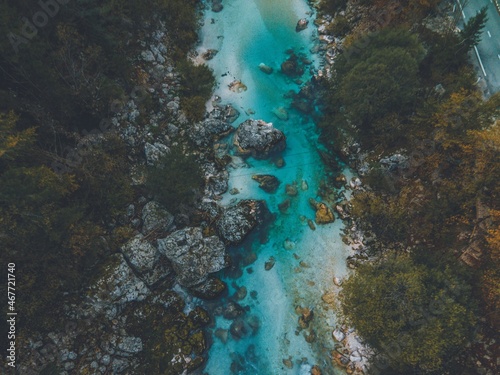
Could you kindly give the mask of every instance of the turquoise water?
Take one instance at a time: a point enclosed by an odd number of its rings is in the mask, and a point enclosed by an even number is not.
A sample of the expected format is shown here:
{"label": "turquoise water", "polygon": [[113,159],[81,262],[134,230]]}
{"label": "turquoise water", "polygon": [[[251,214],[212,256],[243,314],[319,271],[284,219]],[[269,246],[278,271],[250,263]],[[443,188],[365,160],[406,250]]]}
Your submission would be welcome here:
{"label": "turquoise water", "polygon": [[[272,123],[287,135],[287,147],[282,155],[286,165],[279,169],[269,160],[259,161],[248,158],[246,166],[230,170],[229,188],[238,188],[240,195],[225,194],[221,204],[229,204],[234,199],[266,199],[269,209],[277,215],[267,234],[268,241],[264,243],[259,236],[254,235],[240,246],[229,250],[234,257],[243,259],[240,272],[223,278],[229,285],[230,295],[234,294],[234,284],[247,287],[248,294],[239,304],[248,308],[244,319],[259,320],[259,329],[254,333],[250,330],[244,338],[237,340],[229,335],[226,343],[215,336],[205,371],[211,375],[231,374],[231,363],[235,374],[309,374],[312,365],[319,365],[325,375],[343,373],[331,367],[330,352],[334,346],[331,334],[336,324],[335,313],[321,301],[322,294],[334,290],[333,277],[343,277],[347,274],[346,259],[348,248],[341,241],[339,234],[343,224],[337,219],[334,223],[311,230],[304,217],[314,220],[314,212],[307,203],[309,198],[318,198],[316,192],[325,172],[317,151],[319,147],[315,124],[288,108],[290,101],[282,96],[290,90],[298,91],[299,86],[279,73],[280,64],[289,56],[284,52],[291,48],[315,60],[308,50],[312,47],[313,15],[305,0],[224,0],[224,11],[217,13],[206,11],[200,50],[216,49],[220,52],[207,64],[214,70],[218,84],[215,94],[222,98],[222,103],[232,103],[241,113],[234,126],[251,117]],[[295,311],[296,305],[313,309],[315,316],[310,326],[315,331],[317,338],[312,344],[306,342],[305,334],[310,334],[311,329],[298,331],[298,316]],[[275,194],[264,193],[251,178],[254,173],[270,173],[278,177],[282,184]],[[247,86],[247,91],[236,93],[229,90],[228,85],[237,78]],[[300,18],[307,18],[311,22],[307,30],[295,33],[295,25]],[[290,118],[283,122],[271,111],[279,107],[286,107]],[[285,195],[285,184],[297,183],[298,194],[295,198]],[[229,329],[232,322],[219,316],[213,329]],[[292,201],[287,214],[280,214],[277,205],[287,198]],[[274,68],[274,73],[268,76],[257,68],[261,62]],[[277,261],[271,270],[265,271],[265,263],[272,256]],[[290,370],[282,361],[291,357],[293,366]],[[303,77],[304,83],[310,76],[307,70]],[[234,363],[240,363],[237,370]],[[249,254],[255,254],[254,260]]]}

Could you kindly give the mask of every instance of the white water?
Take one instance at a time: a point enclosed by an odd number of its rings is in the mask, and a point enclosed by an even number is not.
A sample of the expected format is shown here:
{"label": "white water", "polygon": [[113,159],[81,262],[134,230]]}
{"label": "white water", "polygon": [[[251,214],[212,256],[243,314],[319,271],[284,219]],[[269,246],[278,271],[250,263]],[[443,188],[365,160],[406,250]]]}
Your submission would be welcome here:
{"label": "white water", "polygon": [[[249,167],[230,170],[229,188],[239,188],[240,195],[225,195],[222,204],[228,204],[233,199],[265,199],[270,210],[278,216],[269,233],[269,242],[261,244],[257,237],[232,252],[244,254],[254,250],[258,260],[244,268],[240,278],[226,280],[229,286],[233,281],[248,288],[248,295],[240,304],[251,307],[247,315],[258,316],[261,327],[255,336],[250,335],[238,341],[230,337],[226,344],[215,338],[209,354],[209,360],[205,370],[210,375],[225,375],[231,373],[232,353],[238,353],[247,358],[244,367],[238,374],[308,374],[311,366],[318,364],[325,374],[343,373],[330,367],[330,351],[335,347],[330,334],[335,327],[335,316],[332,310],[326,309],[320,297],[326,292],[334,289],[333,276],[343,277],[347,274],[346,259],[348,248],[342,243],[339,235],[342,225],[340,220],[312,231],[300,215],[314,220],[314,212],[308,204],[308,198],[316,198],[319,182],[324,176],[324,169],[316,149],[318,141],[314,123],[304,120],[292,110],[288,109],[289,101],[283,98],[283,94],[292,89],[298,91],[300,87],[285,78],[279,71],[280,64],[287,58],[285,51],[290,48],[306,54],[314,61],[308,50],[312,47],[313,18],[305,0],[224,0],[224,11],[217,13],[206,11],[200,50],[216,49],[220,52],[207,64],[214,70],[218,85],[215,94],[222,98],[222,103],[231,103],[242,112],[235,125],[250,117],[244,111],[251,109],[256,112],[251,117],[272,123],[287,135],[287,147],[282,156],[287,164],[278,170],[270,161],[247,160]],[[318,337],[314,344],[307,343],[302,332],[296,335],[298,317],[294,310],[297,305],[314,309],[315,316],[312,325]],[[281,185],[275,194],[265,193],[251,177],[254,173],[271,173],[279,178]],[[235,93],[228,89],[228,84],[235,79],[241,80],[248,88],[247,92]],[[281,121],[272,113],[273,109],[282,106],[287,107],[290,117],[288,121]],[[299,195],[295,197],[285,196],[285,184],[298,183]],[[296,34],[295,27],[298,20],[305,17],[311,21],[308,29]],[[277,205],[288,197],[292,202],[287,214],[280,214]],[[267,75],[258,69],[259,62],[275,68],[273,75]],[[218,316],[215,327],[229,329],[231,322]],[[277,260],[271,271],[265,271],[264,264],[271,255]],[[286,239],[294,240],[294,250],[285,250],[283,244]],[[248,358],[247,352],[249,345],[254,345],[256,359]],[[294,365],[292,369],[286,368],[282,361],[291,356]],[[301,191],[301,180],[308,181],[308,191]],[[251,299],[250,291],[258,291],[257,299]],[[301,267],[299,261],[306,262],[309,268]],[[307,72],[303,77],[305,81],[310,77]],[[230,287],[230,295],[235,290]],[[246,272],[249,267],[253,272]],[[297,363],[304,358],[302,364]]]}

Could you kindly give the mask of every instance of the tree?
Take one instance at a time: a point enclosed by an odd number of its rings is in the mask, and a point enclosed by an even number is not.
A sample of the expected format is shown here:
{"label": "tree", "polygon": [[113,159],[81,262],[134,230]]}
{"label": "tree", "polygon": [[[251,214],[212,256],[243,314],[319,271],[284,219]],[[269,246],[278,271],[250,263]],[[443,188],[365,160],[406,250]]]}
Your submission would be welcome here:
{"label": "tree", "polygon": [[388,361],[393,368],[404,373],[410,373],[410,369],[427,371],[442,368],[446,360],[455,353],[457,349],[464,346],[471,334],[475,321],[475,316],[471,310],[474,306],[469,285],[466,280],[457,275],[457,271],[448,267],[430,266],[405,256],[387,259],[375,264],[363,265],[345,282],[341,296],[342,312],[350,324],[354,325],[361,336]]}
{"label": "tree", "polygon": [[459,45],[459,49],[466,48],[464,49],[469,50],[475,46],[481,41],[481,37],[482,31],[488,19],[487,14],[487,7],[485,6],[474,16],[469,19],[469,21],[465,24],[464,28],[460,33],[461,41]]}
{"label": "tree", "polygon": [[194,155],[186,155],[180,146],[171,150],[171,152],[163,156],[155,166],[149,167],[147,174],[146,186],[166,208],[172,211],[177,211],[180,204],[188,204],[192,202],[196,194],[196,190],[200,189],[203,185],[203,181],[200,168]]}

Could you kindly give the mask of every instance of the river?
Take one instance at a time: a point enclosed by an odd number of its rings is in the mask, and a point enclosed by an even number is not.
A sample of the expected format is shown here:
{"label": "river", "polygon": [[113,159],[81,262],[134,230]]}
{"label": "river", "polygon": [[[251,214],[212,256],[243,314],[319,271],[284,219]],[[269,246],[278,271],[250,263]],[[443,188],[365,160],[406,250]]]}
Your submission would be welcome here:
{"label": "river", "polygon": [[[240,254],[243,259],[249,259],[248,254],[255,253],[257,259],[241,263],[242,272],[236,275],[226,275],[222,278],[229,284],[229,295],[235,294],[235,287],[246,286],[248,293],[239,303],[247,308],[246,316],[259,322],[259,330],[238,340],[228,335],[227,341],[215,337],[205,370],[209,375],[246,374],[309,374],[313,365],[318,365],[325,374],[340,374],[344,372],[331,366],[330,352],[334,347],[332,332],[336,325],[335,312],[321,300],[322,295],[335,289],[333,278],[347,276],[346,258],[349,248],[341,242],[340,232],[343,224],[339,219],[328,225],[316,225],[316,230],[311,230],[304,218],[313,219],[315,214],[308,202],[309,197],[321,200],[317,195],[318,188],[325,175],[325,170],[317,150],[320,146],[315,123],[289,108],[291,99],[285,99],[283,95],[291,90],[299,91],[300,86],[280,73],[280,64],[289,56],[285,53],[290,48],[310,59],[314,68],[318,66],[317,56],[309,52],[314,45],[314,14],[305,0],[224,0],[222,13],[206,11],[199,50],[214,49],[220,51],[207,64],[213,69],[218,84],[214,94],[221,97],[223,103],[230,103],[241,112],[235,126],[249,118],[262,119],[283,131],[287,138],[287,148],[282,154],[286,166],[278,168],[269,160],[260,161],[249,158],[244,166],[230,170],[229,189],[239,189],[239,195],[225,194],[221,204],[231,204],[235,199],[264,199],[276,217],[268,231],[268,241],[264,243],[255,235],[240,246],[228,250],[234,256]],[[282,182],[275,194],[265,193],[251,177],[257,173],[271,173]],[[297,306],[313,309],[314,317],[308,329],[298,330]],[[239,93],[229,90],[228,86],[235,78],[247,85],[247,90]],[[229,329],[232,322],[218,315],[214,329]],[[288,108],[289,120],[281,120],[272,111],[280,107]],[[300,18],[309,19],[309,26],[305,31],[295,32],[295,26]],[[285,184],[297,184],[298,196],[290,197],[285,194]],[[279,213],[278,204],[289,198],[292,202],[286,214]],[[272,74],[266,74],[258,68],[261,62],[275,69]],[[265,263],[271,256],[277,261],[271,270],[265,271]],[[305,339],[313,330],[317,336],[314,342],[309,344]],[[311,75],[307,68],[302,78],[305,83]]]}

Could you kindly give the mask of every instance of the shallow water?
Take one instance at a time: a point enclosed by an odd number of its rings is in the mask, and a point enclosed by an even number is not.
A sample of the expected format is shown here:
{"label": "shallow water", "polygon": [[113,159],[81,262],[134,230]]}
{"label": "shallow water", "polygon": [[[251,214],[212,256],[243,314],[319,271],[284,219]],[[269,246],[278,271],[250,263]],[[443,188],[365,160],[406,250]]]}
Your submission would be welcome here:
{"label": "shallow water", "polygon": [[[334,276],[343,277],[348,272],[345,261],[348,249],[341,241],[339,233],[343,226],[340,220],[312,231],[301,216],[314,220],[314,212],[307,203],[309,198],[319,199],[316,195],[320,181],[326,175],[317,150],[319,145],[314,123],[288,108],[291,102],[282,96],[291,89],[298,91],[300,87],[279,72],[280,65],[287,57],[286,50],[292,48],[314,60],[309,51],[313,44],[313,15],[305,0],[224,0],[224,11],[217,13],[206,11],[200,50],[216,49],[220,52],[207,64],[214,70],[218,85],[214,93],[222,98],[222,103],[230,103],[242,112],[234,126],[251,117],[272,123],[287,135],[287,148],[282,154],[287,165],[279,169],[270,161],[247,160],[247,167],[230,170],[229,188],[236,188],[241,192],[237,195],[225,194],[221,204],[229,204],[234,199],[264,199],[277,218],[269,229],[267,242],[262,244],[256,233],[240,246],[230,250],[232,256],[242,256],[241,273],[223,277],[229,286],[231,296],[234,292],[233,283],[247,288],[248,294],[239,304],[250,307],[245,317],[254,316],[259,320],[260,326],[257,332],[239,340],[230,337],[225,344],[216,337],[209,353],[209,360],[205,370],[210,375],[231,375],[231,363],[240,363],[238,374],[309,374],[312,365],[318,364],[325,374],[342,374],[330,366],[330,351],[335,347],[331,335],[336,323],[333,311],[325,308],[320,296],[334,288],[332,280]],[[312,344],[307,343],[303,334],[310,334],[310,329],[298,332],[298,316],[295,312],[295,306],[313,308],[315,315],[311,326],[315,331],[318,339]],[[265,193],[251,177],[256,173],[269,173],[277,176],[282,183],[275,194]],[[235,93],[228,89],[228,84],[237,78],[247,86],[247,91]],[[288,197],[285,193],[285,184],[298,183],[298,197]],[[310,26],[300,33],[295,33],[295,25],[300,18],[309,18]],[[283,121],[271,112],[281,106],[287,108],[290,119]],[[291,198],[291,206],[286,214],[280,214],[277,205],[287,198]],[[229,329],[231,321],[217,316],[215,328]],[[274,67],[274,73],[269,76],[258,69],[259,62]],[[270,271],[265,271],[265,263],[272,255],[277,261]],[[286,368],[282,360],[292,358],[293,369]],[[255,252],[256,260],[249,265],[248,255]],[[307,71],[302,78],[304,82],[311,77]],[[308,190],[301,189],[303,180],[307,182]],[[256,112],[250,116],[246,112],[250,109]],[[287,239],[289,245],[287,250],[283,245]],[[253,299],[250,291],[258,292]]]}

